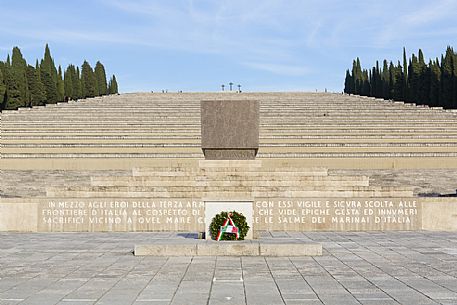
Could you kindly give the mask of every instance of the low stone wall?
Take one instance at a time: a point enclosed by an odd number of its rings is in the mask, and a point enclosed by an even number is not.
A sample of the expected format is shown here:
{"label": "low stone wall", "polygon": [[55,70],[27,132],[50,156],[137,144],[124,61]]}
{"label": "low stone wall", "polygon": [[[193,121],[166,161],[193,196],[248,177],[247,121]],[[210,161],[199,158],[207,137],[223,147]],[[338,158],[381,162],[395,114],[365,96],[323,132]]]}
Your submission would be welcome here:
{"label": "low stone wall", "polygon": [[[57,198],[15,199],[4,198],[0,200],[0,231],[41,232],[127,231],[204,231],[204,200],[189,198],[158,199],[142,198],[95,198],[61,199]],[[447,198],[257,198],[253,199],[253,230],[310,231],[348,231],[371,230],[435,230],[452,231],[457,230],[457,198]]]}

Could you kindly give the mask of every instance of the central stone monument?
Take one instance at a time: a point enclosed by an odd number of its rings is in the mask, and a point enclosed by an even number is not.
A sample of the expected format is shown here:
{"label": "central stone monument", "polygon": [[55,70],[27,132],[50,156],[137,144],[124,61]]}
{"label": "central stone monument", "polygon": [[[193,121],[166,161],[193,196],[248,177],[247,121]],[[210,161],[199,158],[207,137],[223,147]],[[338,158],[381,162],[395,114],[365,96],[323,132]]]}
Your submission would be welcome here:
{"label": "central stone monument", "polygon": [[[205,100],[201,102],[201,126],[202,148],[206,160],[220,160],[218,161],[213,161],[212,166],[224,168],[228,166],[240,166],[241,163],[232,162],[234,160],[245,160],[241,166],[249,166],[249,160],[254,160],[256,156],[259,146],[259,102],[255,100]],[[233,200],[233,198],[224,198],[217,194],[213,194],[218,200],[205,201],[205,219],[206,235],[207,239],[211,239],[209,226],[214,216],[222,211],[229,212],[236,210],[244,215],[250,228],[246,237],[248,239],[252,239],[253,235],[252,223],[253,215],[253,205],[252,198],[241,198],[245,200]]]}
{"label": "central stone monument", "polygon": [[206,160],[254,160],[259,147],[259,102],[255,100],[205,100],[201,102],[201,137],[202,149]]}

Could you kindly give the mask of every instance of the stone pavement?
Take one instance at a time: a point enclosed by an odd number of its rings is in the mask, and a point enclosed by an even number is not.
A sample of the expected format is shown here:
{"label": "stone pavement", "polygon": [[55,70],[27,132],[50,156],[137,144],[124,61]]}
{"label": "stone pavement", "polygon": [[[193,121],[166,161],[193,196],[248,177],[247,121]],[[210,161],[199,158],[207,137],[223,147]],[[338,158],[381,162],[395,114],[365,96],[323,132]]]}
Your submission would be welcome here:
{"label": "stone pavement", "polygon": [[250,304],[254,305],[301,304],[387,304],[457,304],[457,234],[452,232],[316,232],[294,233],[279,232],[273,234],[263,233],[262,238],[297,238],[323,243],[324,256],[313,257],[136,257],[132,255],[133,246],[138,243],[152,242],[157,239],[182,238],[193,238],[193,234],[157,233],[94,233],[36,234],[0,233],[0,304],[75,305],[100,304],[114,305],[173,304],[179,305],[202,304]]}

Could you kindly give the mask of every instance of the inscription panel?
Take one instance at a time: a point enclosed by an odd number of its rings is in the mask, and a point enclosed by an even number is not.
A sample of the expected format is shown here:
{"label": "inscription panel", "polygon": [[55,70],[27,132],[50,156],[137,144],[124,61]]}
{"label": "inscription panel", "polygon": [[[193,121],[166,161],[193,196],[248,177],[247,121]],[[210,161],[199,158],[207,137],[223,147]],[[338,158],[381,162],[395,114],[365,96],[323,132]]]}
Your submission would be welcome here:
{"label": "inscription panel", "polygon": [[38,231],[166,231],[201,231],[204,227],[204,204],[201,200],[183,199],[143,199],[139,198],[131,199],[88,199],[84,198],[72,199],[53,199],[41,203],[38,212]]}
{"label": "inscription panel", "polygon": [[[262,198],[256,198],[253,203],[253,213],[252,220],[254,230],[315,231],[333,230],[338,231],[365,230],[416,230],[421,229],[422,224],[421,220],[422,206],[416,198]],[[165,199],[147,199],[143,198],[127,199],[92,199],[88,198],[66,199],[41,200],[38,210],[38,231],[196,231],[201,232],[205,230],[205,205],[202,200],[189,198]]]}
{"label": "inscription panel", "polygon": [[416,230],[421,228],[421,204],[414,198],[309,198],[305,199],[290,198],[286,199],[257,199],[254,204],[254,225],[260,230],[296,230],[300,231],[319,230],[345,231],[358,230]]}

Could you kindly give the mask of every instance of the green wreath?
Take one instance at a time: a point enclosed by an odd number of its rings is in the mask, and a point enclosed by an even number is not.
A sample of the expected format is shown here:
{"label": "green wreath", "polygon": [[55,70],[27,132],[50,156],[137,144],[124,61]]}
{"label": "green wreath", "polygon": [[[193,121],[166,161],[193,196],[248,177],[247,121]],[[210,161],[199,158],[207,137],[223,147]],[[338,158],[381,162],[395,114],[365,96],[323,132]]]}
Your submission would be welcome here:
{"label": "green wreath", "polygon": [[[231,218],[234,223],[238,228],[239,232],[239,236],[238,240],[243,240],[247,233],[250,228],[246,221],[246,217],[241,213],[235,211],[231,211]],[[210,226],[211,238],[215,241],[217,236],[221,227],[228,218],[228,212],[225,211],[218,214],[212,219]],[[221,235],[221,240],[236,240],[236,234],[226,233]]]}

